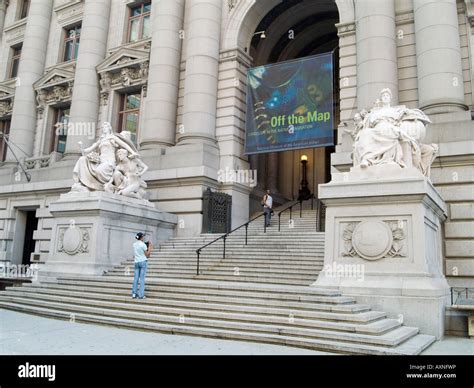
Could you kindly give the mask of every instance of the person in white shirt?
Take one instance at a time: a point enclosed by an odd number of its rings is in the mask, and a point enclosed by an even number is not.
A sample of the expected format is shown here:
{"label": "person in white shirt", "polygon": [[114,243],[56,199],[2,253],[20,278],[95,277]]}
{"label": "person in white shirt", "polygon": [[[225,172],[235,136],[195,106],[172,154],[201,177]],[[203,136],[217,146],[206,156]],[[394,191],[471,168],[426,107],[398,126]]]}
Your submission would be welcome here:
{"label": "person in white shirt", "polygon": [[265,220],[265,224],[268,228],[270,225],[272,210],[273,200],[271,196],[270,195],[270,190],[267,190],[265,195],[262,200],[263,207],[264,207]]}
{"label": "person in white shirt", "polygon": [[[133,244],[135,268],[134,277],[132,288],[132,298],[136,298],[143,299],[145,298],[144,291],[145,293],[145,277],[147,269],[147,258],[151,255],[151,251],[153,247],[151,241],[145,244],[144,239],[144,233],[140,232],[136,234],[135,238],[137,241]],[[140,286],[138,290],[138,284],[140,280]]]}

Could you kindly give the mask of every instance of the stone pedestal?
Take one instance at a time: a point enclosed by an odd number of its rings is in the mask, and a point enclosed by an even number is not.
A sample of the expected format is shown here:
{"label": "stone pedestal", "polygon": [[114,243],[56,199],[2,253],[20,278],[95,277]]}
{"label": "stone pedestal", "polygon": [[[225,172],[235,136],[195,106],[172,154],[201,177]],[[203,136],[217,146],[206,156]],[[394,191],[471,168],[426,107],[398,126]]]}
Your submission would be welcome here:
{"label": "stone pedestal", "polygon": [[403,169],[396,165],[383,165],[366,168],[352,168],[349,173],[333,174],[333,179],[330,183],[319,186],[319,197],[326,205],[326,227],[325,266],[314,286],[338,287],[345,295],[354,296],[358,302],[370,304],[373,309],[387,312],[389,317],[402,320],[405,325],[419,327],[422,333],[442,337],[444,332],[444,311],[449,299],[449,287],[443,273],[441,226],[446,217],[446,205],[438,192],[427,178],[416,169]]}
{"label": "stone pedestal", "polygon": [[85,193],[69,193],[61,195],[59,200],[50,204],[50,211],[53,215],[54,219],[49,257],[46,263],[40,270],[40,276],[79,275],[96,275],[101,274],[133,256],[133,249],[132,245],[135,241],[135,234],[140,231],[146,233],[145,241],[152,241],[155,246],[171,237],[177,222],[177,216],[157,210],[151,202],[102,192],[87,192]]}

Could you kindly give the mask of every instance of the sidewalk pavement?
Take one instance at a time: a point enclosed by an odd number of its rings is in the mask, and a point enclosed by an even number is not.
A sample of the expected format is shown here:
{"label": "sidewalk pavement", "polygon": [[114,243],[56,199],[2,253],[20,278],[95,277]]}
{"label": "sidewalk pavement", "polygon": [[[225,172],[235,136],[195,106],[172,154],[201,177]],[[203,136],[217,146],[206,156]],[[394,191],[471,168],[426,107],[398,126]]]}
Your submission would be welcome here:
{"label": "sidewalk pavement", "polygon": [[[329,355],[330,353],[290,347],[239,341],[224,340],[191,336],[165,334],[140,331],[58,320],[0,309],[0,355],[7,355]],[[441,341],[437,342],[423,352],[423,355],[474,355],[474,339],[455,337],[447,337]]]}

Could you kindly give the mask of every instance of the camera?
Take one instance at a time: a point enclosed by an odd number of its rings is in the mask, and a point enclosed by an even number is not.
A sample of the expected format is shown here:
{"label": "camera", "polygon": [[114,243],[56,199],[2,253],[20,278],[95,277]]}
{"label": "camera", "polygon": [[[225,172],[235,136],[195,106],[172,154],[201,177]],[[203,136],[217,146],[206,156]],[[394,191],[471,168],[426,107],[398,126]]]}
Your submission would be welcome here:
{"label": "camera", "polygon": [[147,247],[148,249],[149,247],[150,242],[148,241],[145,242],[145,243]]}

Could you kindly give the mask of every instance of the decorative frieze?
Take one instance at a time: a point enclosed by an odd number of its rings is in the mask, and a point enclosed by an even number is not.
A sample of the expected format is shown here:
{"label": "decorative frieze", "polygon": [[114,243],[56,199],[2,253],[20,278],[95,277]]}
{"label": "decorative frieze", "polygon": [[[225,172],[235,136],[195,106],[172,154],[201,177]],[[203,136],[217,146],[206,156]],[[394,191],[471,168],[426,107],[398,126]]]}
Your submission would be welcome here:
{"label": "decorative frieze", "polygon": [[36,95],[37,109],[39,118],[41,118],[44,110],[44,106],[53,105],[64,102],[70,102],[72,98],[74,79],[75,63],[69,63],[65,65],[61,64],[50,69],[48,69],[47,73],[34,84]]}
{"label": "decorative frieze", "polygon": [[24,160],[24,164],[27,170],[44,168],[49,167],[56,162],[62,159],[62,154],[57,152],[52,152],[51,154],[39,157],[29,158],[28,158]]}
{"label": "decorative frieze", "polygon": [[14,98],[14,89],[5,85],[6,84],[0,84],[0,117],[10,116],[12,114]]}
{"label": "decorative frieze", "polygon": [[105,59],[102,63],[98,65],[97,70],[100,76],[100,82],[101,104],[105,106],[108,102],[111,90],[122,90],[131,86],[141,87],[145,96],[148,77],[149,59],[149,44],[147,47],[146,43],[138,47],[132,48],[126,46],[112,52],[109,57]]}
{"label": "decorative frieze", "polygon": [[5,39],[8,45],[13,45],[21,42],[24,40],[24,36],[26,28],[26,23],[27,19],[25,18],[16,22],[5,28],[4,29],[4,33]]}
{"label": "decorative frieze", "polygon": [[62,27],[81,21],[83,16],[84,2],[83,0],[63,0],[53,9],[56,13],[57,20],[58,24]]}

